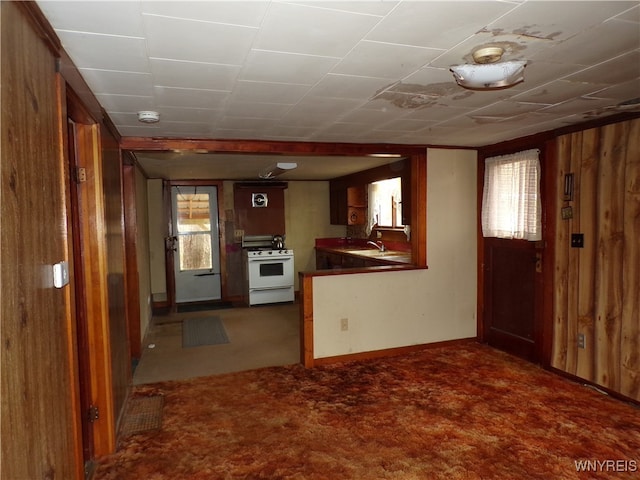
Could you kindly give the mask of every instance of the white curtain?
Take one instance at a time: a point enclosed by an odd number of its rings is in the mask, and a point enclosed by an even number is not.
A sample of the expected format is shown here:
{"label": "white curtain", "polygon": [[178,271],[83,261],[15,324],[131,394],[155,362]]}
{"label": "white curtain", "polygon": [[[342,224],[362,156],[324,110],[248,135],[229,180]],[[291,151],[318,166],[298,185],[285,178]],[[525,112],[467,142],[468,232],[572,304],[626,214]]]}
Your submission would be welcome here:
{"label": "white curtain", "polygon": [[513,154],[489,158],[485,159],[485,171],[482,213],[482,227],[484,236],[535,241],[542,239],[542,233],[540,187],[540,171],[539,150],[534,149]]}

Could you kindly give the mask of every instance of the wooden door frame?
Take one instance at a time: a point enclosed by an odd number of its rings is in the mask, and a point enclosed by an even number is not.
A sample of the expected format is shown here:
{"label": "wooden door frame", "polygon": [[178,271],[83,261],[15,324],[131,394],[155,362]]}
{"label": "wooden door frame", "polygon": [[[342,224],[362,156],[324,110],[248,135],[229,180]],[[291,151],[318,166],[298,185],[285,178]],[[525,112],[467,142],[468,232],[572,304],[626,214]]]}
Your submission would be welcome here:
{"label": "wooden door frame", "polygon": [[[106,248],[102,177],[102,160],[100,146],[100,130],[99,125],[88,112],[74,91],[67,87],[66,91],[67,105],[67,117],[76,124],[76,157],[68,159],[72,180],[75,181],[76,167],[85,168],[86,180],[78,184],[78,195],[72,195],[70,201],[81,215],[79,224],[75,225],[81,251],[76,247],[73,252],[73,261],[74,269],[82,269],[80,283],[76,289],[76,307],[78,317],[86,319],[87,348],[79,353],[78,361],[90,372],[89,386],[91,403],[99,409],[99,417],[93,424],[93,444],[84,448],[92,448],[95,457],[114,452],[115,446],[115,415],[113,401],[113,385],[111,361],[111,348],[109,332],[108,291],[106,268]],[[81,412],[83,416],[89,412]]]}
{"label": "wooden door frame", "polygon": [[124,245],[126,285],[126,314],[128,329],[130,355],[133,360],[141,357],[142,334],[141,330],[139,278],[137,248],[137,237],[138,233],[137,222],[136,181],[136,172],[135,159],[129,152],[121,152],[123,169],[122,175],[123,185],[124,223]]}
{"label": "wooden door frame", "polygon": [[[166,233],[165,238],[172,236],[173,232],[171,230],[173,225],[171,195],[171,188],[175,186],[211,186],[216,187],[218,223],[218,235],[220,263],[221,295],[221,301],[228,300],[227,287],[226,230],[225,225],[224,206],[223,181],[213,180],[175,180],[175,181],[163,181],[163,199],[165,224],[169,230]],[[165,264],[167,300],[170,311],[174,313],[177,309],[177,305],[175,295],[175,285],[174,254],[167,246],[165,241]]]}
{"label": "wooden door frame", "polygon": [[555,179],[552,166],[556,159],[555,136],[547,134],[542,134],[483,148],[478,152],[477,175],[477,300],[477,328],[478,340],[483,343],[488,342],[485,315],[486,268],[485,242],[482,232],[482,208],[484,181],[484,169],[485,159],[489,157],[508,154],[531,149],[539,149],[542,173],[540,183],[542,202],[542,274],[536,281],[535,303],[541,307],[537,309],[534,330],[534,346],[536,362],[545,367],[550,366],[553,337],[553,280],[555,220],[556,211],[555,188]]}

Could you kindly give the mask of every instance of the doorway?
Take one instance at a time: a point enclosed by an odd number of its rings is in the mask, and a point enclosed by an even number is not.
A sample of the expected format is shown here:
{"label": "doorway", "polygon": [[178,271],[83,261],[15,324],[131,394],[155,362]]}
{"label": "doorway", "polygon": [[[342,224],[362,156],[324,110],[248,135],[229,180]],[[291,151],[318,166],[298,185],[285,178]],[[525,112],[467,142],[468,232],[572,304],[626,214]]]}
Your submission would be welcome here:
{"label": "doorway", "polygon": [[175,304],[221,300],[221,271],[217,191],[217,186],[203,186],[173,185],[171,189],[172,215],[172,230],[174,234],[171,238],[171,247],[173,251],[173,269],[175,284]]}
{"label": "doorway", "polygon": [[485,179],[479,189],[482,224],[480,235],[480,301],[481,308],[478,333],[481,340],[490,345],[535,363],[545,363],[544,324],[544,280],[543,201],[545,184],[542,173],[545,158],[537,148],[512,154],[488,158],[481,163],[479,179]]}

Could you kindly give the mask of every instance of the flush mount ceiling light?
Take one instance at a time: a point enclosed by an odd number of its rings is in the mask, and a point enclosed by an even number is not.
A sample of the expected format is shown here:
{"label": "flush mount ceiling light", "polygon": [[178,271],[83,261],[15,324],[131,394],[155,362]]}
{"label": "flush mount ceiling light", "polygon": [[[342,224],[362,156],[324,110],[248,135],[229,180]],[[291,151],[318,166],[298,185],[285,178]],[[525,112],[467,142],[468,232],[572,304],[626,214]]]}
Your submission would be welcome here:
{"label": "flush mount ceiling light", "polygon": [[472,54],[476,64],[467,64],[450,67],[456,81],[460,86],[470,89],[477,89],[484,90],[510,87],[524,81],[524,69],[527,63],[526,61],[514,61],[500,62],[504,51],[501,47],[484,47],[477,50]]}
{"label": "flush mount ceiling light", "polygon": [[282,174],[290,170],[297,168],[297,163],[293,162],[279,162],[271,166],[262,172],[259,177],[263,179],[270,179]]}
{"label": "flush mount ceiling light", "polygon": [[159,122],[160,116],[161,115],[157,112],[153,111],[140,111],[137,113],[138,117],[138,121],[142,122],[143,123],[155,123]]}

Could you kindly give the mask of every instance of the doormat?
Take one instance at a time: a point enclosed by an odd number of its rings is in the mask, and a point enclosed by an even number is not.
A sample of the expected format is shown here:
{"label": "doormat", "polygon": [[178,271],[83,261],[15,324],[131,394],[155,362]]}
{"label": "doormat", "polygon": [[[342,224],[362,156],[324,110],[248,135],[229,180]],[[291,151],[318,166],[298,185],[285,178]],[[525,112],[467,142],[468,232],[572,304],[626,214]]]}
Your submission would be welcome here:
{"label": "doormat", "polygon": [[229,343],[228,337],[221,319],[217,316],[200,318],[185,319],[182,326],[183,340],[183,348],[194,347],[198,346],[224,344]]}
{"label": "doormat", "polygon": [[121,436],[127,436],[144,432],[161,429],[162,425],[162,417],[164,402],[164,395],[149,396],[132,398],[129,399],[123,419],[121,431]]}
{"label": "doormat", "polygon": [[177,313],[197,312],[202,311],[214,310],[228,308],[232,308],[233,306],[231,302],[221,301],[214,302],[210,302],[187,304],[181,304],[177,305]]}

